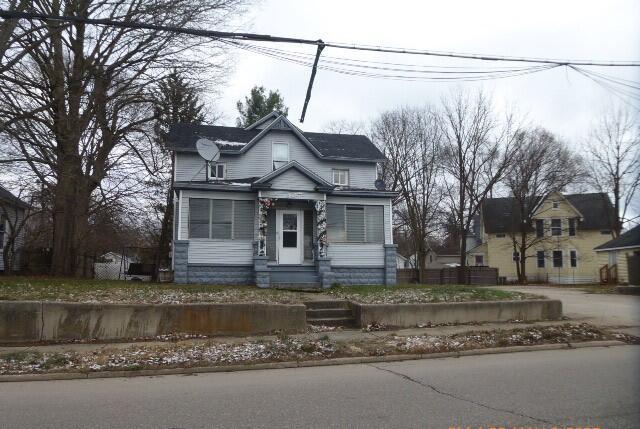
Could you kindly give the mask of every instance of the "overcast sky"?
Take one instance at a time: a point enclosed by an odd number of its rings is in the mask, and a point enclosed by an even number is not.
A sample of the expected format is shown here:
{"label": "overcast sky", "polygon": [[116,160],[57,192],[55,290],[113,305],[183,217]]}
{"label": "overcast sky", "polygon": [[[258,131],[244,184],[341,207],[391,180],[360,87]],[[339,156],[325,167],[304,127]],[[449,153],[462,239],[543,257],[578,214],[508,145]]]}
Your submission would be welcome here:
{"label": "overcast sky", "polygon": [[[640,1],[452,1],[336,1],[264,0],[251,9],[244,29],[260,33],[333,41],[447,51],[535,57],[606,60],[640,60]],[[573,142],[577,142],[585,136],[592,121],[611,103],[620,102],[617,98],[576,72],[562,67],[532,75],[485,82],[481,86],[492,94],[497,104],[514,106],[532,123],[543,126]],[[438,102],[442,96],[458,86],[471,89],[480,84],[404,82],[347,76],[319,70],[303,130],[319,131],[331,120],[368,120],[383,111],[401,105],[416,105]],[[281,91],[290,110],[289,119],[299,119],[309,77],[310,69],[237,50],[235,68],[217,106],[225,115],[225,124],[233,125],[237,114],[235,103],[256,84]],[[386,54],[363,54],[327,48],[322,55],[430,65],[458,65],[493,66],[497,63]],[[626,69],[600,68],[595,70],[640,82],[640,67]],[[315,53],[314,46],[279,45],[278,48]],[[512,62],[497,65],[513,66]]]}

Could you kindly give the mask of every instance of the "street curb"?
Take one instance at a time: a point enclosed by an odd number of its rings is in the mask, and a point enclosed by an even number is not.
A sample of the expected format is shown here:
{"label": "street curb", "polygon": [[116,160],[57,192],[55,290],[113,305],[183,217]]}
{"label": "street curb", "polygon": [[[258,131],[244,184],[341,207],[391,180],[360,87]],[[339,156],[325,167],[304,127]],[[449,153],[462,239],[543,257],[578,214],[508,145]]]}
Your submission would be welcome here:
{"label": "street curb", "polygon": [[88,379],[144,377],[171,375],[185,375],[203,373],[234,372],[240,371],[314,367],[354,364],[382,363],[415,360],[438,359],[454,357],[460,357],[522,352],[600,347],[610,347],[628,345],[624,342],[613,340],[572,343],[545,344],[528,346],[516,346],[457,351],[425,354],[405,354],[381,356],[348,357],[318,360],[304,361],[276,362],[205,367],[170,368],[160,369],[138,370],[125,370],[90,372],[84,373],[80,372],[10,375],[0,375],[0,383],[11,382],[43,381]]}

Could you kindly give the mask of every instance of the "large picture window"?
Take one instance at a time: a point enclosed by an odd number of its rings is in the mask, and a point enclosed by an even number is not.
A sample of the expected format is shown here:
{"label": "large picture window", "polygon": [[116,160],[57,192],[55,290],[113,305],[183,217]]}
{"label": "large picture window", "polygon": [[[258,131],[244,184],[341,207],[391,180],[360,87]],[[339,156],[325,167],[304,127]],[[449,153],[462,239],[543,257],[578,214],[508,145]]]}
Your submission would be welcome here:
{"label": "large picture window", "polygon": [[221,199],[189,198],[189,238],[222,239],[249,240],[253,239],[255,201],[240,201]]}
{"label": "large picture window", "polygon": [[329,204],[327,206],[327,229],[329,242],[377,243],[384,243],[384,206]]}

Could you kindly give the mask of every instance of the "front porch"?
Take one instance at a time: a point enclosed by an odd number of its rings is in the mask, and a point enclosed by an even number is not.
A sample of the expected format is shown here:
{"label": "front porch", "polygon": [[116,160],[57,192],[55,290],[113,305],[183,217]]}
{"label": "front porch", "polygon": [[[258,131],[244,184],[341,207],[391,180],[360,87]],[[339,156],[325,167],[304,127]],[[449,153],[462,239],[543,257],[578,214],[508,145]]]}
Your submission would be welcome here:
{"label": "front porch", "polygon": [[254,255],[254,267],[257,286],[308,289],[312,288],[329,287],[333,281],[330,271],[330,261],[327,256],[326,204],[325,195],[321,194],[313,200],[303,193],[292,193],[281,198],[274,197],[268,192],[259,192],[257,216],[258,224],[258,239],[256,243]]}

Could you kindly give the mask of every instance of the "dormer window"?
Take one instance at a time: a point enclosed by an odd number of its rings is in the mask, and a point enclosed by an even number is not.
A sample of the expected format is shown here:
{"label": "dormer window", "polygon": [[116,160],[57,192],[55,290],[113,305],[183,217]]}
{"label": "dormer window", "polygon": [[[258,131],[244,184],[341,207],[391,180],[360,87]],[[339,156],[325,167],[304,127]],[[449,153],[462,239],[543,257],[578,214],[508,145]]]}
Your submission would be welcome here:
{"label": "dormer window", "polygon": [[333,184],[339,186],[348,186],[349,182],[349,170],[347,169],[333,169]]}
{"label": "dormer window", "polygon": [[274,142],[272,145],[272,149],[273,171],[283,166],[289,162],[289,147],[288,143],[284,142]]}
{"label": "dormer window", "polygon": [[226,177],[226,163],[210,163],[209,166],[209,179],[218,180],[225,179]]}

